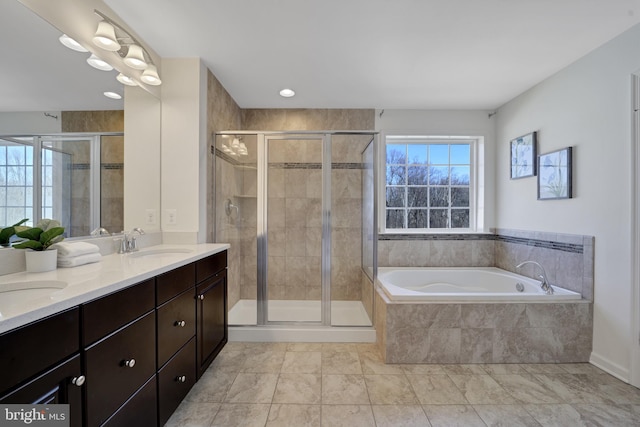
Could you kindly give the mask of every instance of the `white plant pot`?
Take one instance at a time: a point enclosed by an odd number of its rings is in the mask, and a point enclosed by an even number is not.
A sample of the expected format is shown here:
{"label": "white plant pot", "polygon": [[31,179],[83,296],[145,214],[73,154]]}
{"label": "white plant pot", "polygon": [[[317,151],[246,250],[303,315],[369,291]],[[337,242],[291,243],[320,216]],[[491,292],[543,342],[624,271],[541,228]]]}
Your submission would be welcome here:
{"label": "white plant pot", "polygon": [[57,269],[57,248],[52,250],[39,251],[25,250],[26,264],[26,272],[33,273],[51,271]]}

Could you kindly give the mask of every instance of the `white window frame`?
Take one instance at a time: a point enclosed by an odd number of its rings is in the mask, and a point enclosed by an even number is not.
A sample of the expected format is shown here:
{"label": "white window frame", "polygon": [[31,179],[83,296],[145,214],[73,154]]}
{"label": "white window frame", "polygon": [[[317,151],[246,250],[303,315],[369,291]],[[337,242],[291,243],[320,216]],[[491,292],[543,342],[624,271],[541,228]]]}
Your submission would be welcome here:
{"label": "white window frame", "polygon": [[[415,133],[399,131],[382,132],[381,144],[379,146],[378,200],[379,234],[434,234],[477,233],[484,232],[484,137],[480,136],[456,135],[431,135],[427,133]],[[470,211],[469,228],[418,228],[386,229],[386,148],[388,144],[434,144],[441,143],[446,144],[465,143],[470,145],[470,182],[469,207]]]}

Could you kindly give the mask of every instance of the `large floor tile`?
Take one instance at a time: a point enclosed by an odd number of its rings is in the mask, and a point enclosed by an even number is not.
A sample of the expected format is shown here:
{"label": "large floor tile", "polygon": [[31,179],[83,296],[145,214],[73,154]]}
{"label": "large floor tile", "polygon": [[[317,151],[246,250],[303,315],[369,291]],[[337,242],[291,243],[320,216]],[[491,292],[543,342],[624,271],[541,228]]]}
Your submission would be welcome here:
{"label": "large floor tile", "polygon": [[353,404],[355,405],[370,404],[370,401],[363,375],[343,374],[337,374],[335,375],[322,375],[322,404]]}
{"label": "large floor tile", "polygon": [[221,405],[219,410],[210,427],[263,427],[267,421],[268,414],[271,406],[267,404],[227,404]]}
{"label": "large floor tile", "polygon": [[362,374],[362,371],[359,356],[357,352],[329,351],[323,351],[322,356],[322,374]]}
{"label": "large floor tile", "polygon": [[377,427],[395,427],[399,426],[408,427],[420,427],[429,426],[429,422],[423,409],[420,405],[373,405],[372,408],[376,424]]}
{"label": "large floor tile", "polygon": [[310,351],[306,352],[300,351],[289,351],[285,353],[284,360],[280,372],[285,373],[296,373],[319,374],[321,373],[322,363],[322,353],[319,351]]}
{"label": "large floor tile", "polygon": [[473,405],[474,408],[483,421],[490,427],[539,427],[540,425],[526,410],[524,407],[517,405]]}
{"label": "large floor tile", "polygon": [[553,427],[584,426],[581,415],[574,407],[569,404],[539,404],[537,405],[525,405],[525,409],[544,427]]}
{"label": "large floor tile", "polygon": [[225,402],[230,403],[271,403],[277,382],[278,378],[278,374],[266,374],[244,373],[239,373],[228,391]]}
{"label": "large floor tile", "polygon": [[411,404],[417,404],[419,403],[410,383],[405,375],[365,375],[364,377],[370,400],[372,404],[388,404],[392,405]]}
{"label": "large floor tile", "polygon": [[519,402],[505,390],[489,375],[448,375],[468,401],[470,404],[514,404]]}
{"label": "large floor tile", "polygon": [[634,412],[631,405],[599,404],[575,404],[574,407],[580,414],[584,423],[590,426],[605,426],[628,427],[636,427],[640,424],[640,420]]}
{"label": "large floor tile", "polygon": [[466,404],[468,401],[456,386],[448,375],[406,375],[418,399],[421,404]]}
{"label": "large floor tile", "polygon": [[219,404],[192,402],[184,400],[179,406],[165,425],[167,427],[206,427],[210,426],[216,415],[221,405]]}
{"label": "large floor tile", "polygon": [[376,427],[372,410],[370,405],[322,405],[321,413],[322,421],[322,427]]}
{"label": "large floor tile", "polygon": [[272,404],[267,420],[266,427],[321,427],[321,405],[283,404]]}
{"label": "large floor tile", "polygon": [[492,376],[495,381],[514,397],[524,404],[533,403],[559,403],[563,401],[555,392],[530,374],[506,374],[504,375],[496,375]]}
{"label": "large floor tile", "polygon": [[486,427],[486,425],[471,405],[423,405],[424,410],[432,427]]}
{"label": "large floor tile", "polygon": [[273,403],[302,404],[321,404],[321,376],[318,374],[308,374],[282,373],[279,377],[273,399]]}

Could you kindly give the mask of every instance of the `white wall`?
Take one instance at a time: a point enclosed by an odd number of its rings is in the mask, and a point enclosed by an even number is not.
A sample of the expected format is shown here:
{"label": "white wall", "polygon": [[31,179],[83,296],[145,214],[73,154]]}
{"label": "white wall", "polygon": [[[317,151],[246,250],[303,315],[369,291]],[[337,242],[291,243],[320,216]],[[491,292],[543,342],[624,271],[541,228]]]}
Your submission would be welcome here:
{"label": "white wall", "polygon": [[[206,69],[198,58],[163,58],[161,74],[163,82],[162,87],[162,113],[161,188],[161,200],[163,241],[167,243],[201,243],[205,241],[206,233],[206,192],[206,158],[203,154],[206,148]],[[175,211],[176,224],[169,224],[169,210]]]}
{"label": "white wall", "polygon": [[[494,219],[495,194],[493,190],[495,183],[495,116],[490,116],[493,111],[471,110],[383,110],[376,110],[375,129],[383,133],[404,132],[424,133],[430,135],[484,136],[485,154],[484,152],[485,172],[484,183],[486,191],[484,193],[484,225],[485,231],[495,226]],[[385,142],[381,140],[380,146]]]}
{"label": "white wall", "polygon": [[[640,68],[640,26],[636,26],[500,108],[496,117],[497,155],[496,162],[496,219],[497,227],[591,235],[595,235],[595,259],[594,346],[591,361],[624,379],[630,378],[630,354],[633,343],[631,335],[632,263],[638,261],[630,259],[632,221],[630,200],[632,172],[631,165],[631,74]],[[538,152],[544,153],[568,146],[574,146],[574,199],[559,201],[536,201],[536,178],[509,180],[509,140],[531,131],[539,131]]]}
{"label": "white wall", "polygon": [[48,134],[61,132],[61,111],[50,111],[46,114],[57,117],[57,118],[46,116],[44,112],[0,112],[0,135],[16,135],[20,134],[27,135]]}

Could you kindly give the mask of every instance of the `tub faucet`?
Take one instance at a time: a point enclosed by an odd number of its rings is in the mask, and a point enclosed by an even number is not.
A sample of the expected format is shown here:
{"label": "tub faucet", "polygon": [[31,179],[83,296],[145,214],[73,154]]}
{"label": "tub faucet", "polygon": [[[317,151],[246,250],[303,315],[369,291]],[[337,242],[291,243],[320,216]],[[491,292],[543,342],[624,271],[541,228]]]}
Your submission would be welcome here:
{"label": "tub faucet", "polygon": [[516,270],[526,264],[532,264],[538,267],[541,271],[539,277],[541,281],[541,287],[544,292],[548,295],[553,295],[554,291],[547,279],[546,271],[542,265],[535,261],[523,261],[516,266]]}

